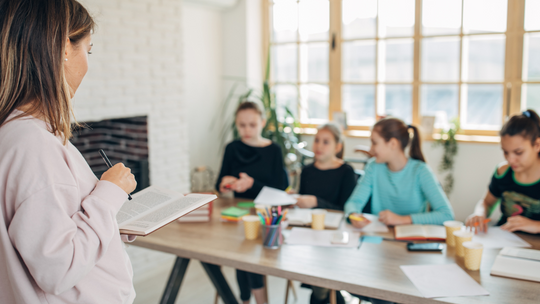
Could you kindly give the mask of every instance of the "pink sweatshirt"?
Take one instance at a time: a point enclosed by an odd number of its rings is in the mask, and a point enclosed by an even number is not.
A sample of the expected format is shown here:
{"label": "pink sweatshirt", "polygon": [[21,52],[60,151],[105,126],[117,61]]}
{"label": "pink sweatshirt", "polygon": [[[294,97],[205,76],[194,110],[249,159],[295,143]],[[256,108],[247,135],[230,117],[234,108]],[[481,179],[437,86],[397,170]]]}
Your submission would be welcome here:
{"label": "pink sweatshirt", "polygon": [[[79,151],[70,143],[64,146],[60,137],[53,136],[47,129],[48,125],[43,121],[30,117],[10,121],[0,127],[0,303],[63,303],[132,303],[135,296],[132,280],[132,268],[119,232],[115,216],[128,196],[120,187],[106,181],[98,181]],[[11,116],[22,113],[16,110]]]}

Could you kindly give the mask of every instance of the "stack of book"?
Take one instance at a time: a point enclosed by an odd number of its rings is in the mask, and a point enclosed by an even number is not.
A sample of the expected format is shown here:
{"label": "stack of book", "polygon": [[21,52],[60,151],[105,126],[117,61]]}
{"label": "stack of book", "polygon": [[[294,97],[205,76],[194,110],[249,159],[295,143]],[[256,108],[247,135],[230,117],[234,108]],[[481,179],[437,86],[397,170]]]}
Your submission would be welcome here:
{"label": "stack of book", "polygon": [[178,221],[182,223],[193,222],[209,222],[211,218],[212,212],[212,202],[209,203],[179,218]]}
{"label": "stack of book", "polygon": [[221,212],[221,219],[222,221],[231,222],[239,222],[243,216],[248,214],[249,212],[248,210],[242,209],[235,207],[231,207],[226,209]]}

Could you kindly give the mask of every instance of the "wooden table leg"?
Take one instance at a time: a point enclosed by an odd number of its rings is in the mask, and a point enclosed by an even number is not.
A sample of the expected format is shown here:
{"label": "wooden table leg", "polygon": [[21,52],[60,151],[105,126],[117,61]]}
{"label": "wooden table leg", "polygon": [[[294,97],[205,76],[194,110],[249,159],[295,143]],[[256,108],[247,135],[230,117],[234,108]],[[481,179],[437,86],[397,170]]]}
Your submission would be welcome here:
{"label": "wooden table leg", "polygon": [[202,265],[215,287],[219,295],[225,304],[238,304],[238,302],[231,290],[226,280],[221,271],[220,266],[201,262]]}
{"label": "wooden table leg", "polygon": [[330,304],[337,304],[337,297],[336,292],[338,291],[334,290],[331,290],[330,293]]}
{"label": "wooden table leg", "polygon": [[177,296],[186,271],[190,260],[185,258],[177,257],[173,267],[168,281],[165,290],[159,303],[162,304],[174,304]]}

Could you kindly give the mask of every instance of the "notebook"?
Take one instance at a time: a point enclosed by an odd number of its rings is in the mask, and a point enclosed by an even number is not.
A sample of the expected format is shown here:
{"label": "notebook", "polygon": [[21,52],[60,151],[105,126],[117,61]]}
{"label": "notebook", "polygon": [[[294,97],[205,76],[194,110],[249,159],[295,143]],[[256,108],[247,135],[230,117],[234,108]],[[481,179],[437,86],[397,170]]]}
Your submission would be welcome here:
{"label": "notebook", "polygon": [[[311,209],[292,208],[288,210],[287,218],[288,224],[292,226],[310,226],[312,221]],[[333,212],[328,211],[325,216],[325,228],[334,229],[338,229],[344,214],[343,212]]]}
{"label": "notebook", "polygon": [[395,227],[395,240],[429,240],[442,241],[446,240],[446,231],[444,226],[430,225],[403,225]]}
{"label": "notebook", "polygon": [[540,282],[540,250],[524,249],[513,248],[505,247],[496,258],[491,270],[491,275],[500,276],[519,279]]}

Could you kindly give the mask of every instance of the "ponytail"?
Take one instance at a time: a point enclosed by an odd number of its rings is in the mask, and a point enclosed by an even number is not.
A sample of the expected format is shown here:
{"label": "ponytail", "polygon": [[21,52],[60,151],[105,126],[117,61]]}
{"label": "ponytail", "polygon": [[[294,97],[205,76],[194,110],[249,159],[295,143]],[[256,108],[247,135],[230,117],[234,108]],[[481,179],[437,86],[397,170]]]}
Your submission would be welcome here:
{"label": "ponytail", "polygon": [[409,132],[409,128],[413,130],[413,136],[409,153],[411,158],[425,162],[425,159],[421,150],[421,144],[420,133],[417,127],[410,125],[406,125],[402,120],[395,118],[384,118],[376,123],[373,128],[373,131],[376,132],[387,142],[392,138],[396,138],[400,142],[402,150],[405,150],[411,140]]}
{"label": "ponytail", "polygon": [[425,162],[425,159],[421,150],[421,142],[420,133],[417,127],[411,125],[407,126],[407,127],[413,130],[413,136],[411,144],[409,153],[411,158]]}

